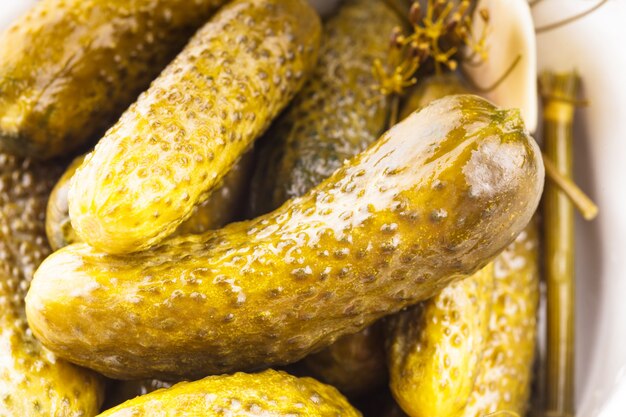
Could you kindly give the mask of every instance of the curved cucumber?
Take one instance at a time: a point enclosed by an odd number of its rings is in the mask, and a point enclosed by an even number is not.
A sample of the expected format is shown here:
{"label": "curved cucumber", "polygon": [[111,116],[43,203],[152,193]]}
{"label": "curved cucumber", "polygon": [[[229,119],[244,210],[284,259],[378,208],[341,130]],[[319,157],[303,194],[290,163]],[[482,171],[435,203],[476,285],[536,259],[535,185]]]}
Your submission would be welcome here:
{"label": "curved cucumber", "polygon": [[205,200],[235,163],[246,151],[302,86],[317,60],[321,24],[316,13],[305,0],[237,0],[224,7],[194,37],[183,51],[124,114],[101,140],[76,173],[69,192],[69,207],[72,224],[82,240],[103,251],[120,254],[147,249],[173,233],[180,224],[192,215],[195,206]]}
{"label": "curved cucumber", "polygon": [[310,378],[297,378],[282,372],[270,370],[257,374],[238,373],[233,375],[212,376],[195,382],[182,382],[170,388],[162,389],[126,402],[103,413],[98,417],[150,417],[155,415],[155,410],[159,411],[159,416],[168,417],[191,416],[219,417],[228,416],[261,416],[284,417],[300,416],[323,417],[361,417],[360,413],[354,409],[336,389]]}
{"label": "curved cucumber", "polygon": [[171,239],[150,251],[124,256],[107,255],[85,244],[70,245],[49,257],[37,272],[27,298],[27,316],[34,333],[51,350],[72,361],[111,376],[124,378],[196,376],[293,362],[334,342],[339,336],[356,332],[380,318],[438,294],[446,285],[483,267],[518,235],[536,210],[543,185],[544,171],[538,147],[526,131],[517,111],[500,110],[480,97],[466,95],[443,98],[407,118],[305,196],[291,200],[272,213],[250,221],[232,224],[220,230]]}

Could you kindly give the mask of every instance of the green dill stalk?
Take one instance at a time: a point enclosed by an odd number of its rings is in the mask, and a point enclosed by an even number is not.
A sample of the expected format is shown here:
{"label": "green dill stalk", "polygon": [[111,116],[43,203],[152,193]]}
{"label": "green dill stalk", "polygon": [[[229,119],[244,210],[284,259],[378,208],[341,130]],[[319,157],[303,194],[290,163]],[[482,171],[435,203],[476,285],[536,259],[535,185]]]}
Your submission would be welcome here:
{"label": "green dill stalk", "polygon": [[[565,193],[552,181],[547,181],[544,194],[545,279],[547,288],[547,337],[545,398],[546,416],[555,417],[574,416],[574,358],[575,350],[574,325],[575,293],[574,270],[574,206]],[[540,80],[545,99],[543,115],[544,119],[544,152],[546,157],[560,174],[567,178],[572,176],[573,142],[573,121],[576,104],[580,88],[580,79],[575,72],[561,74],[543,73]]]}

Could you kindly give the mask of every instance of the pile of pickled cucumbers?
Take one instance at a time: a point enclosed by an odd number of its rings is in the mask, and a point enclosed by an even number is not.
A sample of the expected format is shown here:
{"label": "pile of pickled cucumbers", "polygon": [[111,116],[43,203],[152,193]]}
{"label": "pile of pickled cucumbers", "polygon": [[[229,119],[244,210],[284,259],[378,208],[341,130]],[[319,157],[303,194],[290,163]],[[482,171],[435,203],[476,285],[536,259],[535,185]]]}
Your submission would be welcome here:
{"label": "pile of pickled cucumbers", "polygon": [[[41,0],[0,35],[0,417],[245,416],[404,417],[570,416],[573,412],[573,220],[577,190],[572,181],[572,122],[581,84],[576,74],[543,74],[539,83],[544,101],[544,151],[529,132],[518,109],[501,108],[489,101],[462,68],[489,59],[483,34],[472,31],[474,21],[498,19],[471,0],[342,0],[332,14],[320,17],[307,0]],[[542,280],[547,290],[548,344],[545,355],[538,354],[537,321]]]}

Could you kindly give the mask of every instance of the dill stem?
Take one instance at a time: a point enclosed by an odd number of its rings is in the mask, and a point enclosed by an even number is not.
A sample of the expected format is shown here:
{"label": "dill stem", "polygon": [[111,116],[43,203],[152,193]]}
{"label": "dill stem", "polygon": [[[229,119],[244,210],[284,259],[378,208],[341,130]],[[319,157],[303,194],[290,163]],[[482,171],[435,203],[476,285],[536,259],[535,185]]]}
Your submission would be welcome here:
{"label": "dill stem", "polygon": [[598,215],[598,208],[596,204],[575,184],[571,178],[564,175],[560,172],[556,166],[545,153],[542,154],[547,178],[555,184],[571,201],[586,220],[592,220]]}
{"label": "dill stem", "polygon": [[[547,341],[545,386],[546,416],[555,417],[574,416],[574,368],[575,346],[574,330],[575,325],[574,236],[574,207],[571,201],[555,182],[547,181],[544,194],[544,219],[545,269],[544,273],[547,291]],[[573,119],[576,99],[579,93],[580,83],[577,73],[573,72],[562,74],[543,73],[540,80],[544,92],[548,93],[544,107],[544,150],[546,158],[555,170],[565,178],[571,178],[573,171],[572,167],[573,153]]]}
{"label": "dill stem", "polygon": [[[540,27],[535,28],[535,33],[540,34],[546,32],[565,26],[569,24],[577,21],[591,14],[606,4],[609,0],[600,0],[597,4],[585,11],[557,22],[553,23]],[[531,3],[531,8],[533,5]]]}

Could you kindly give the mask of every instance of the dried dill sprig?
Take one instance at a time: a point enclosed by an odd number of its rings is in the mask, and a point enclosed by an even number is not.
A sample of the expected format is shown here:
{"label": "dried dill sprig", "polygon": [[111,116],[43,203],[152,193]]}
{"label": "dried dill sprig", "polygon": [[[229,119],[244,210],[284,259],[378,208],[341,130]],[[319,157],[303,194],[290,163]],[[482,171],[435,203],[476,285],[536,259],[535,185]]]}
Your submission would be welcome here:
{"label": "dried dill sprig", "polygon": [[[471,0],[428,0],[426,11],[423,10],[419,3],[414,2],[411,6],[407,17],[410,29],[408,33],[400,27],[395,28],[391,37],[391,49],[387,62],[377,60],[374,64],[374,73],[378,83],[374,87],[384,96],[402,96],[406,90],[417,82],[417,73],[428,65],[433,65],[435,73],[439,74],[446,70],[455,70],[461,61],[473,64],[487,60],[488,54],[486,42],[490,17],[487,9],[481,9],[475,14]],[[486,23],[480,33],[475,33],[473,29],[473,21],[476,15]]]}

